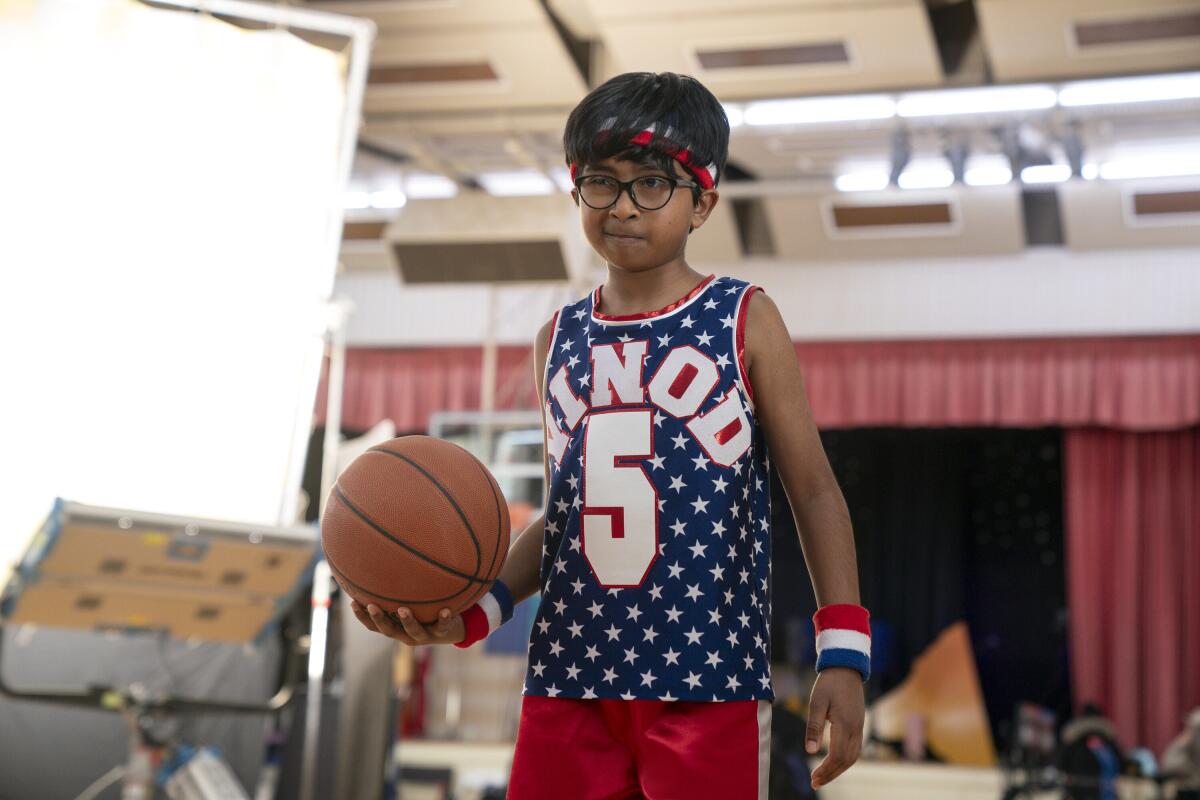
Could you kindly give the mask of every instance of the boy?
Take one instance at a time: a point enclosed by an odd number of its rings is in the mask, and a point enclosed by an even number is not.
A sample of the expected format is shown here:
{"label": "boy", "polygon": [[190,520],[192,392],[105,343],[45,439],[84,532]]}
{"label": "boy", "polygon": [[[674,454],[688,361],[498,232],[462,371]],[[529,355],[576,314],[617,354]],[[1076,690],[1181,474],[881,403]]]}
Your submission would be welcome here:
{"label": "boy", "polygon": [[718,200],[717,183],[725,165],[730,127],[720,102],[695,79],[673,74],[626,73],[591,92],[570,114],[563,137],[584,233],[609,266],[606,284],[557,313],[537,334],[535,378],[544,413],[547,508],[514,542],[499,579],[480,603],[453,619],[444,609],[438,622],[424,627],[402,608],[393,620],[374,606],[353,608],[363,625],[409,644],[473,644],[510,616],[512,605],[540,590],[543,600],[530,638],[529,663],[509,790],[509,798],[766,798],[770,728],[769,468],[776,465],[791,504],[818,601],[818,677],[812,693],[807,748],[814,753],[829,720],[831,750],[812,775],[815,788],[834,779],[858,758],[864,714],[863,684],[869,673],[868,613],[859,606],[856,561],[849,515],[811,417],[790,336],[774,303],[756,287],[734,279],[700,275],[684,259],[688,234],[705,222]]}

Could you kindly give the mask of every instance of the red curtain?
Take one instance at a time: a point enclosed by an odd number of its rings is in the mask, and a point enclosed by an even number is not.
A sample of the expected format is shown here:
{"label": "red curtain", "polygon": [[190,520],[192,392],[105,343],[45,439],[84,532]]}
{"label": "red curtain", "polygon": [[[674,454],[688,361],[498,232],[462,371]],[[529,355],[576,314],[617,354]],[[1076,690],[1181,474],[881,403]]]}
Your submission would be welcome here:
{"label": "red curtain", "polygon": [[[1200,336],[798,343],[796,348],[814,415],[819,427],[1056,426],[1067,428],[1064,466],[1073,680],[1078,700],[1095,700],[1111,710],[1125,743],[1163,748],[1188,709],[1200,705],[1200,427]],[[480,348],[361,349],[348,352],[343,420],[346,427],[364,429],[389,416],[401,431],[424,431],[432,411],[479,408],[482,358]],[[498,351],[496,408],[536,408],[529,347],[506,346]],[[324,390],[318,399],[318,421],[324,417]]]}
{"label": "red curtain", "polygon": [[1127,744],[1145,744],[1160,753],[1183,725],[1185,713],[1200,705],[1200,429],[1140,434],[1091,428],[1066,431],[1065,480],[1068,588],[1074,690],[1078,702],[1099,701],[1117,725]]}

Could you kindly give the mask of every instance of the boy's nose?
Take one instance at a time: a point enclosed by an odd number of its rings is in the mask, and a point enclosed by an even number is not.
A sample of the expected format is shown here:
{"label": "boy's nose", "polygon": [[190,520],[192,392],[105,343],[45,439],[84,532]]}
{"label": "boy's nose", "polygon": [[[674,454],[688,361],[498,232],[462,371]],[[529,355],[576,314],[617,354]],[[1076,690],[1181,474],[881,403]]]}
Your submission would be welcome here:
{"label": "boy's nose", "polygon": [[612,214],[616,217],[622,219],[627,219],[637,216],[641,211],[633,201],[631,194],[632,187],[620,189],[616,202],[610,208]]}

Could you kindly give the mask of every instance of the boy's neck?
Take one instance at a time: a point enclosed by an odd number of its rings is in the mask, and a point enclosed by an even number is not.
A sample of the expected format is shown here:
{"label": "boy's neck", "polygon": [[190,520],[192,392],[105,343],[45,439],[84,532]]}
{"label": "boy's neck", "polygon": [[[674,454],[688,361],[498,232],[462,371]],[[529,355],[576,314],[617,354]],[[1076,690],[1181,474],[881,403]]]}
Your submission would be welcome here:
{"label": "boy's neck", "polygon": [[649,270],[633,272],[608,264],[608,280],[603,285],[601,293],[601,307],[595,310],[610,316],[620,316],[655,311],[676,301],[686,295],[707,277],[693,269],[681,259]]}

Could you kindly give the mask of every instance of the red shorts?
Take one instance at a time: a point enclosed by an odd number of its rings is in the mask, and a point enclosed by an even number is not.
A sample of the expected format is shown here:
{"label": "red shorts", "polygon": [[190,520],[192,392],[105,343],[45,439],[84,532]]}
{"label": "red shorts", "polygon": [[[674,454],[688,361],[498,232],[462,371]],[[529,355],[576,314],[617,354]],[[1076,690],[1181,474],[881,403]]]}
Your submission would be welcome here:
{"label": "red shorts", "polygon": [[771,705],[766,701],[701,702],[642,700],[588,700],[524,696],[508,792],[509,800],[612,800],[643,797],[649,800],[766,800],[770,739]]}

